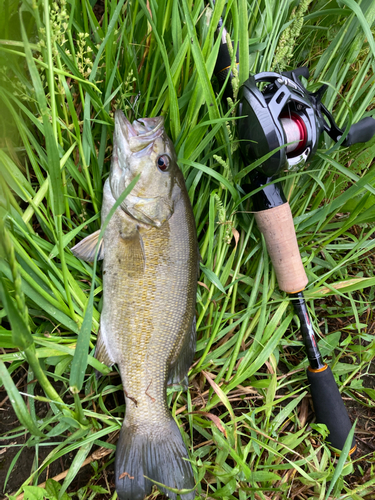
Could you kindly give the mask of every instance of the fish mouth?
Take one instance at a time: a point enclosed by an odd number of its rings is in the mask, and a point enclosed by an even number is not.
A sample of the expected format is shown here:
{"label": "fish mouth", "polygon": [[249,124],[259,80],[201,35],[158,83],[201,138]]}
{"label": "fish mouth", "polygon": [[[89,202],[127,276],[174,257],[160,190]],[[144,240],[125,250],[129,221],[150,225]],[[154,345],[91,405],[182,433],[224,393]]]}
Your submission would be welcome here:
{"label": "fish mouth", "polygon": [[137,156],[141,156],[149,154],[151,145],[157,138],[162,136],[164,132],[164,117],[147,118],[143,118],[136,120],[131,124],[124,114],[121,110],[116,110],[115,115],[115,133],[117,132],[126,142],[132,154],[137,153]]}

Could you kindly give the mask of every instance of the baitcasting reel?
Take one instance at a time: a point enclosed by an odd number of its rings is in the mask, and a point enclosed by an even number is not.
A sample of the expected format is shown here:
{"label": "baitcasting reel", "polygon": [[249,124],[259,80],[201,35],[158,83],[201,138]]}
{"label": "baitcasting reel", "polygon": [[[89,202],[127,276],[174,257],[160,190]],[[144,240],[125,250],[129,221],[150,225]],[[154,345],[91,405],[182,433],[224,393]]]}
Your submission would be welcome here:
{"label": "baitcasting reel", "polygon": [[[238,130],[242,152],[247,160],[254,161],[274,151],[276,152],[262,163],[261,172],[269,178],[278,174],[282,168],[294,166],[306,161],[315,154],[321,134],[325,131],[336,143],[344,133],[336,124],[331,114],[320,101],[328,86],[322,86],[316,93],[308,92],[301,82],[299,76],[309,77],[309,72],[307,68],[299,68],[292,71],[279,74],[275,72],[265,72],[250,76],[239,91],[239,101],[238,116],[242,117],[238,123]],[[375,119],[367,117],[351,127],[343,143],[344,147],[359,142],[366,142],[372,138],[375,133]],[[262,90],[258,87],[262,84],[266,84]]]}

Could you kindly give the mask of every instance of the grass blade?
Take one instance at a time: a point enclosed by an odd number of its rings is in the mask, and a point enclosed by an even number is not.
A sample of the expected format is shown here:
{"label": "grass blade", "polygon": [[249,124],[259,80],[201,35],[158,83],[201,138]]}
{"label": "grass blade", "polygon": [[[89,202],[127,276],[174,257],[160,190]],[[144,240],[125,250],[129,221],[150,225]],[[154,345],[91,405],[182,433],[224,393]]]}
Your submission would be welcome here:
{"label": "grass blade", "polygon": [[24,401],[12,379],[4,363],[0,359],[0,378],[8,394],[14,410],[19,420],[24,427],[32,434],[36,436],[43,436],[43,433],[39,429],[34,421],[33,421]]}

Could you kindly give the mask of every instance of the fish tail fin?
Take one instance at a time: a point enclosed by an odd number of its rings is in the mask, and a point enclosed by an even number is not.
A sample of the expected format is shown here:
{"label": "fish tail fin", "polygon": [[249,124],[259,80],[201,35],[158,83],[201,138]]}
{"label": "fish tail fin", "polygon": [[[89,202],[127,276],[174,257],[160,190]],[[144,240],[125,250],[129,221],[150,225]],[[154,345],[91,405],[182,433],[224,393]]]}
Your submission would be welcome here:
{"label": "fish tail fin", "polygon": [[[173,418],[168,422],[155,426],[151,425],[143,428],[128,426],[125,420],[121,430],[119,439],[117,444],[115,464],[115,476],[116,490],[120,500],[143,500],[145,496],[150,494],[153,484],[151,479],[172,488],[181,489],[194,489],[194,478],[191,465],[187,459],[188,455],[179,429]],[[193,500],[195,496],[195,491],[181,495],[181,500]],[[159,488],[173,500],[177,498],[176,493],[161,487]]]}

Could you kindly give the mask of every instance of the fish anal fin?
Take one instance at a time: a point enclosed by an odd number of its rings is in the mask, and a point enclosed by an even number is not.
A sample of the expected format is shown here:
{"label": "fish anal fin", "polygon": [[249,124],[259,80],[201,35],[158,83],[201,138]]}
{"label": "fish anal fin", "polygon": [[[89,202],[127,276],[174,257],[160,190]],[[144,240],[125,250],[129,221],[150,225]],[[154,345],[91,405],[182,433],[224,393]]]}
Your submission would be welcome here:
{"label": "fish anal fin", "polygon": [[194,358],[196,347],[196,318],[194,317],[190,331],[185,336],[181,344],[179,349],[177,349],[174,357],[172,358],[169,370],[169,375],[167,383],[168,386],[175,385],[187,385],[187,375]]}
{"label": "fish anal fin", "polygon": [[[73,247],[71,249],[72,253],[78,258],[85,261],[92,262],[95,260],[95,256],[96,248],[98,241],[100,230],[96,231],[85,238]],[[99,245],[97,260],[102,260],[104,257],[104,243],[102,238]]]}
{"label": "fish anal fin", "polygon": [[[95,351],[95,357],[96,359],[109,367],[116,363],[115,362],[110,354],[104,341],[104,336],[101,331],[101,329],[99,329]],[[97,380],[102,374],[100,372],[96,371],[96,376]]]}

